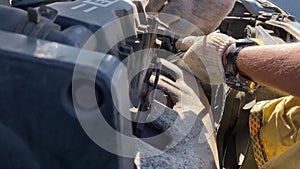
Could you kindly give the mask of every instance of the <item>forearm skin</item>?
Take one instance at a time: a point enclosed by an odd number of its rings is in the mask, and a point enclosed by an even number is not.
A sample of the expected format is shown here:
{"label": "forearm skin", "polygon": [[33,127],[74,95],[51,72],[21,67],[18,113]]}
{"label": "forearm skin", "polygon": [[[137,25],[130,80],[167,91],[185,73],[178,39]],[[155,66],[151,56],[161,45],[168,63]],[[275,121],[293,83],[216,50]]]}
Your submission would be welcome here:
{"label": "forearm skin", "polygon": [[244,48],[241,50],[237,58],[237,68],[241,73],[246,75],[258,83],[267,86],[286,92],[292,95],[300,97],[300,43],[293,43],[289,44],[279,45],[257,46],[252,46]]}

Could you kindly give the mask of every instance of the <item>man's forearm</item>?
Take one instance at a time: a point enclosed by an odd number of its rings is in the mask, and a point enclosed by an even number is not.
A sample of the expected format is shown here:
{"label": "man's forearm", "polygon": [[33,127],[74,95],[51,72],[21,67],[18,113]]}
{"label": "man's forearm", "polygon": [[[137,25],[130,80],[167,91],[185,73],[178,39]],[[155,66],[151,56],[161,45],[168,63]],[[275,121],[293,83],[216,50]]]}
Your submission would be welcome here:
{"label": "man's forearm", "polygon": [[246,75],[255,81],[261,84],[284,91],[290,94],[300,97],[300,92],[299,88],[300,84],[300,43],[294,43],[290,44],[279,45],[261,46],[255,46],[247,47],[241,50],[237,58],[237,65],[238,69],[241,73]]}

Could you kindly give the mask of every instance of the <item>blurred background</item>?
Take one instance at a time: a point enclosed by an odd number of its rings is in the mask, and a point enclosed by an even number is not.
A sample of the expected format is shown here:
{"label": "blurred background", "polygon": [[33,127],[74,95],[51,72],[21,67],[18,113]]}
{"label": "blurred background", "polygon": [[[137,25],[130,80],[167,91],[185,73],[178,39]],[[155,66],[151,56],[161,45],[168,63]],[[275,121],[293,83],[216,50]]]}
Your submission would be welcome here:
{"label": "blurred background", "polygon": [[291,14],[295,16],[296,16],[297,21],[299,21],[300,19],[300,1],[298,0],[269,0],[271,1],[278,5],[282,8],[284,9]]}

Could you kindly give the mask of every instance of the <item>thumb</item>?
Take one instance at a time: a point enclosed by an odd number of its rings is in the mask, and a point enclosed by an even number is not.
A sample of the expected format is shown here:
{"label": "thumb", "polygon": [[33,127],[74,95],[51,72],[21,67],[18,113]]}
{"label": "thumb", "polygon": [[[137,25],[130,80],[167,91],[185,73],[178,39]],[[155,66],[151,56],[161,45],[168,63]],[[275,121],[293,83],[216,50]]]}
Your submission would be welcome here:
{"label": "thumb", "polygon": [[182,51],[186,51],[197,41],[201,38],[203,37],[191,36],[189,36],[178,40],[175,45],[176,45],[176,47],[177,49]]}

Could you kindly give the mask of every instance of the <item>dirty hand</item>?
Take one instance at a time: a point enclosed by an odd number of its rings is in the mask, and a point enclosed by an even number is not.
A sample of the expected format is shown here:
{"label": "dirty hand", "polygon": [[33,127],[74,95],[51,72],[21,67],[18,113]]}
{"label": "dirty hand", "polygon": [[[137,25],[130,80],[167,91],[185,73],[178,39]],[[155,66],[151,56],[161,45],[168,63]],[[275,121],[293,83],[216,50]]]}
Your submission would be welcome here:
{"label": "dirty hand", "polygon": [[[236,0],[169,0],[167,3],[166,0],[150,0],[149,5],[153,9],[160,9],[159,17],[163,22],[169,26],[171,30],[178,34],[183,35],[190,35],[193,33],[197,35],[204,34],[208,34],[215,30],[219,25],[224,18],[232,9],[234,5]],[[169,14],[171,15],[163,15],[163,13]]]}
{"label": "dirty hand", "polygon": [[[201,87],[199,87],[194,77],[170,62],[162,61],[163,66],[174,72],[170,74],[175,75],[173,80],[163,75],[159,77],[157,88],[170,96],[174,106],[170,108],[166,107],[162,109],[158,107],[164,107],[165,104],[152,104],[150,113],[146,121],[149,122],[157,128],[165,132],[164,134],[171,138],[171,142],[163,149],[159,155],[151,156],[152,152],[145,149],[140,150],[141,154],[139,160],[139,168],[216,168],[216,152],[214,132],[208,101]],[[154,84],[154,78],[150,78],[150,82]]]}
{"label": "dirty hand", "polygon": [[232,38],[224,34],[218,33],[212,33],[206,36],[197,36],[199,37],[191,36],[187,37],[177,41],[176,44],[176,48],[182,51],[187,51],[181,59],[177,63],[178,66],[185,69],[204,82],[214,84],[218,84],[223,83],[225,79],[224,68],[222,62],[222,58],[223,54],[227,47],[234,43],[235,43],[235,39]]}

